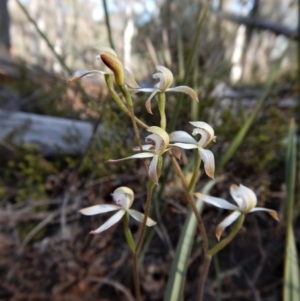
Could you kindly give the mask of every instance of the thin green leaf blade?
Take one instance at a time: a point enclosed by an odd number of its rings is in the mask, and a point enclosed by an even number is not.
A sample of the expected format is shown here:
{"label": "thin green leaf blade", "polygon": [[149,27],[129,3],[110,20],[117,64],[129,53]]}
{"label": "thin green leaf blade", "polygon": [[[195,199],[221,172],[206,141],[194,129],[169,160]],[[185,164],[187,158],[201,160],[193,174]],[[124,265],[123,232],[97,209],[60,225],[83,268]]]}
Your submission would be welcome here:
{"label": "thin green leaf blade", "polygon": [[286,198],[286,226],[287,224],[286,241],[285,259],[284,268],[283,301],[296,301],[300,300],[300,283],[299,268],[298,257],[294,234],[293,229],[293,217],[295,184],[296,174],[296,148],[295,127],[295,123],[292,118],[290,125],[288,140],[286,160],[286,185],[287,189]]}
{"label": "thin green leaf blade", "polygon": [[[177,301],[182,300],[183,296],[185,280],[188,262],[192,246],[193,245],[197,221],[194,214],[192,210],[190,210],[185,222],[184,226],[183,226],[178,244],[177,244],[175,256],[173,260],[170,275],[168,281],[166,290],[164,298],[164,301]],[[203,194],[207,194],[215,184],[216,180],[212,180],[206,184],[202,191]],[[196,200],[196,205],[199,212],[201,212],[203,207],[203,202],[200,200]]]}

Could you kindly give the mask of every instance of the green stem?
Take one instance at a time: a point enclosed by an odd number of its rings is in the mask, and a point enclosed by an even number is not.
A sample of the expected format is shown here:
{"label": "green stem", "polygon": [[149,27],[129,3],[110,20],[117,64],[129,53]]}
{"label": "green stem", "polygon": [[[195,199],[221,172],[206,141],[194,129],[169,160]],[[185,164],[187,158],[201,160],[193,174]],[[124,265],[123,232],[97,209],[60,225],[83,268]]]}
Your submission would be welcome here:
{"label": "green stem", "polygon": [[128,106],[133,108],[133,104],[131,96],[129,92],[124,85],[120,86],[119,87],[124,97],[125,98],[128,105]]}
{"label": "green stem", "polygon": [[147,218],[149,215],[151,202],[153,190],[155,186],[154,182],[150,179],[149,178],[147,193],[147,198],[145,206],[144,218],[142,224],[140,233],[137,241],[136,246],[133,252],[133,265],[134,283],[135,287],[136,299],[139,301],[141,300],[141,296],[140,289],[138,271],[138,254],[145,234],[146,228],[146,224]]}
{"label": "green stem", "polygon": [[[106,83],[110,91],[112,97],[115,102],[116,102],[120,109],[130,117],[131,117],[131,115],[128,109],[124,103],[123,103],[118,94],[114,89],[113,81],[112,80],[112,76],[109,74],[105,74],[105,77]],[[149,126],[144,123],[139,119],[136,117],[134,117],[137,124],[139,124],[142,128],[147,129]]]}
{"label": "green stem", "polygon": [[155,183],[150,179],[149,178],[147,193],[147,197],[145,206],[144,217],[137,243],[136,244],[135,253],[137,254],[141,246],[144,236],[146,228],[146,224],[147,218],[149,215],[151,202],[153,190],[155,186]]}
{"label": "green stem", "polygon": [[[133,104],[131,96],[129,92],[124,85],[119,87],[127,103],[129,110],[135,135],[140,151],[143,151],[142,145],[136,122],[135,117],[133,106]],[[148,171],[148,168],[145,169]],[[146,163],[145,166],[147,166]]]}
{"label": "green stem", "polygon": [[192,193],[194,190],[195,185],[198,179],[200,166],[201,162],[201,157],[197,148],[195,151],[195,156],[194,160],[195,160],[194,164],[194,168],[192,177],[190,182],[188,186],[188,193]]}
{"label": "green stem", "polygon": [[210,249],[208,253],[211,257],[212,256],[217,253],[230,243],[232,240],[236,235],[240,229],[243,224],[245,217],[244,213],[243,215],[242,213],[236,222],[235,222],[229,235],[224,239],[218,243],[211,249]]}
{"label": "green stem", "polygon": [[164,130],[166,130],[166,123],[165,106],[165,93],[163,92],[159,92],[158,95],[158,106],[160,114],[161,122],[160,120],[161,128]]}
{"label": "green stem", "polygon": [[122,111],[127,112],[128,112],[128,110],[124,103],[122,101],[117,93],[114,89],[114,87],[112,79],[112,75],[110,74],[105,74],[105,80],[107,85],[114,100],[118,105],[121,109]]}
{"label": "green stem", "polygon": [[138,270],[138,261],[137,254],[135,251],[133,254],[133,273],[134,283],[136,299],[137,301],[141,301],[142,299],[141,300],[140,284]]}
{"label": "green stem", "polygon": [[129,216],[128,212],[126,212],[123,218],[123,222],[124,232],[126,239],[128,245],[132,252],[134,253],[135,249],[135,243],[131,232],[129,228]]}
{"label": "green stem", "polygon": [[212,257],[213,256],[207,255],[205,258],[201,273],[200,274],[200,278],[199,282],[198,291],[197,300],[202,301],[203,299],[204,287],[205,281],[207,277],[208,272],[210,265]]}

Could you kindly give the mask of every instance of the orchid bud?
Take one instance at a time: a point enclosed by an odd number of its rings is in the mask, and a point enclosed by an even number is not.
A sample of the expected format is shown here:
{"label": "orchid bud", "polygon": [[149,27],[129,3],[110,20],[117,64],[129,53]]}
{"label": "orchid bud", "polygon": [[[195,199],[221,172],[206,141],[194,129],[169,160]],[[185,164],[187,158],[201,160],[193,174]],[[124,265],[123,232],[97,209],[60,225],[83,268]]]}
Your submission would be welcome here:
{"label": "orchid bud", "polygon": [[115,78],[116,84],[119,86],[123,86],[125,83],[124,68],[122,63],[118,58],[118,57],[108,52],[106,52],[100,54],[101,59],[106,66],[111,70],[113,71]]}

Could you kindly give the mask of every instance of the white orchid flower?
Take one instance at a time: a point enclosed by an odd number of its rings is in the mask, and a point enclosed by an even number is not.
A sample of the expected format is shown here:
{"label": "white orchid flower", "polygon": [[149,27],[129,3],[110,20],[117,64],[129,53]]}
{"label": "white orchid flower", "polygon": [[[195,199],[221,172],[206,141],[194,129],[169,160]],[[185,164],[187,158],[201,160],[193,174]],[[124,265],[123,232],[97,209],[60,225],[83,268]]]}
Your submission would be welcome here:
{"label": "white orchid flower", "polygon": [[214,135],[214,131],[212,127],[204,122],[199,121],[195,122],[190,122],[193,126],[197,127],[193,130],[192,135],[200,134],[201,136],[200,140],[197,142],[192,136],[187,133],[183,131],[175,131],[170,134],[170,142],[177,142],[170,145],[175,146],[185,149],[198,149],[200,156],[204,163],[204,168],[206,173],[209,177],[214,178],[215,164],[214,156],[211,151],[203,148],[209,143],[216,141],[216,136]]}
{"label": "white orchid flower", "polygon": [[[146,143],[154,142],[156,145],[148,144],[142,146],[143,152],[136,154],[132,155],[132,156],[116,160],[108,160],[107,163],[117,163],[125,160],[137,158],[153,158],[149,166],[149,175],[155,184],[158,184],[157,167],[159,157],[166,151],[168,150],[169,140],[169,135],[161,128],[156,126],[152,126],[147,129],[148,132],[153,133],[145,138]],[[139,150],[139,148],[134,148],[134,150]]]}
{"label": "white orchid flower", "polygon": [[148,113],[152,114],[151,105],[151,101],[152,99],[157,93],[162,92],[181,92],[187,94],[194,100],[198,102],[199,101],[197,95],[197,93],[191,88],[187,86],[180,86],[172,88],[170,88],[171,85],[173,81],[173,75],[171,71],[167,68],[163,66],[156,66],[156,68],[159,72],[155,73],[153,76],[154,79],[158,79],[160,81],[153,87],[155,88],[140,88],[135,91],[138,92],[151,92],[151,94],[147,100],[146,103],[146,108],[148,112]]}
{"label": "white orchid flower", "polygon": [[[100,233],[104,231],[112,226],[122,219],[126,212],[132,217],[136,220],[142,223],[144,218],[144,214],[130,208],[134,200],[134,192],[130,188],[126,187],[118,187],[112,194],[113,199],[117,205],[106,204],[102,204],[89,207],[80,210],[79,212],[85,215],[89,216],[108,212],[113,211],[119,211],[111,217],[101,226],[95,230],[91,231],[90,234],[95,234]],[[157,223],[148,217],[146,223],[147,226],[153,226]]]}
{"label": "white orchid flower", "polygon": [[254,192],[250,189],[240,184],[240,186],[233,184],[230,188],[230,192],[232,197],[237,204],[237,206],[230,203],[224,199],[210,196],[199,193],[194,194],[197,198],[205,202],[213,205],[220,208],[235,211],[225,218],[217,227],[216,232],[216,236],[219,241],[225,228],[232,224],[232,223],[238,219],[241,214],[245,214],[258,211],[265,211],[271,215],[274,219],[278,220],[278,216],[276,211],[271,209],[256,207],[257,203],[257,198]]}
{"label": "white orchid flower", "polygon": [[98,47],[99,53],[96,57],[96,60],[102,62],[105,66],[105,70],[92,70],[81,72],[75,72],[73,76],[68,79],[68,82],[74,82],[79,80],[87,76],[91,76],[97,74],[103,74],[101,75],[110,74],[114,74],[117,84],[123,85],[125,80],[126,85],[131,88],[136,89],[140,88],[133,76],[128,69],[124,68],[122,63],[118,57],[116,52],[112,49],[108,47],[103,46],[99,48]]}

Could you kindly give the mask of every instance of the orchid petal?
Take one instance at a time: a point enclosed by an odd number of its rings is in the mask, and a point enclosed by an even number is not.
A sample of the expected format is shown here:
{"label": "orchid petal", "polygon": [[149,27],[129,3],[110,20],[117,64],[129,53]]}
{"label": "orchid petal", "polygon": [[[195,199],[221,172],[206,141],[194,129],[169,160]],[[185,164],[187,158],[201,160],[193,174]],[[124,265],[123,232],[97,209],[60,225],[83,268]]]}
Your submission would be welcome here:
{"label": "orchid petal", "polygon": [[158,135],[156,134],[152,134],[150,135],[145,138],[146,142],[153,142],[153,140],[155,144],[154,151],[156,153],[158,153],[160,150],[160,145],[165,143],[164,142],[163,140],[162,142],[162,138]]}
{"label": "orchid petal", "polygon": [[169,88],[173,81],[173,75],[171,71],[167,68],[163,66],[156,66],[156,69],[162,73],[163,75],[163,81],[161,77],[161,80],[159,84],[159,90],[162,92],[164,92]]}
{"label": "orchid petal", "polygon": [[79,210],[80,213],[89,216],[94,215],[102,213],[110,212],[111,211],[120,210],[120,206],[114,205],[105,204],[102,204],[98,205],[92,206]]}
{"label": "orchid petal", "polygon": [[109,53],[117,57],[117,53],[111,48],[106,46],[102,46],[98,47],[95,47],[95,49],[99,50],[99,52],[100,54],[108,52]]}
{"label": "orchid petal", "polygon": [[197,128],[201,128],[205,130],[211,134],[211,136],[214,136],[214,131],[212,127],[208,124],[206,122],[200,121],[190,121],[192,122],[188,122],[192,125]]}
{"label": "orchid petal", "polygon": [[256,207],[249,211],[249,213],[259,211],[265,211],[271,215],[275,220],[279,221],[278,215],[276,211],[271,209]]}
{"label": "orchid petal", "polygon": [[247,199],[247,212],[248,212],[254,208],[257,204],[257,198],[255,193],[250,189],[245,186],[244,186],[240,184],[240,190],[242,195],[245,195],[246,201]]}
{"label": "orchid petal", "polygon": [[125,81],[127,86],[132,89],[139,89],[140,87],[136,81],[133,75],[129,70],[125,68],[124,70],[125,76]]}
{"label": "orchid petal", "polygon": [[153,114],[151,108],[151,101],[154,96],[158,93],[158,90],[155,90],[155,91],[151,93],[151,94],[148,98],[145,104],[147,112],[151,114]]}
{"label": "orchid petal", "polygon": [[75,82],[83,78],[84,77],[91,76],[97,74],[111,74],[111,72],[107,72],[99,70],[91,70],[89,71],[84,73],[80,75],[76,75],[72,76],[68,79],[68,82]]}
{"label": "orchid petal", "polygon": [[219,241],[220,239],[220,238],[225,228],[233,223],[241,214],[241,212],[237,211],[235,211],[232,213],[223,220],[217,227],[216,232],[216,236]]}
{"label": "orchid petal", "polygon": [[246,209],[246,206],[245,201],[242,197],[240,193],[240,190],[238,185],[232,184],[230,188],[230,193],[232,197],[238,205],[240,210],[242,211]]}
{"label": "orchid petal", "polygon": [[96,234],[104,231],[109,228],[113,225],[117,223],[117,222],[121,220],[121,219],[124,215],[126,211],[124,209],[120,209],[120,210],[107,220],[105,223],[95,230],[91,231],[90,234]]}
{"label": "orchid petal", "polygon": [[232,210],[236,211],[240,209],[236,206],[221,198],[215,197],[210,196],[199,193],[194,193],[195,196],[199,199],[205,202],[220,208],[228,210]]}
{"label": "orchid petal", "polygon": [[200,156],[204,163],[204,168],[206,173],[209,177],[214,178],[215,164],[214,155],[210,150],[202,149],[204,148],[199,148],[199,150]]}
{"label": "orchid petal", "polygon": [[164,82],[165,82],[165,79],[163,74],[161,73],[156,73],[151,76],[155,79],[158,79],[159,81],[158,83],[153,86],[159,90],[161,90],[160,87],[162,87]]}
{"label": "orchid petal", "polygon": [[192,133],[193,137],[194,136],[198,134],[202,135],[201,136],[201,137],[197,144],[198,144],[199,147],[203,147],[208,144],[209,141],[210,143],[210,134],[209,136],[208,132],[203,129],[199,128],[195,128]]}
{"label": "orchid petal", "polygon": [[172,91],[175,92],[181,92],[187,94],[194,100],[197,102],[199,102],[197,94],[194,89],[191,88],[187,86],[178,86],[176,87],[167,89],[166,92]]}
{"label": "orchid petal", "polygon": [[160,137],[160,141],[153,139],[155,141],[156,145],[155,152],[161,154],[164,152],[169,144],[169,137],[168,133],[161,128],[156,126],[152,126],[148,128],[147,127],[147,131],[155,134],[159,136]]}
{"label": "orchid petal", "polygon": [[199,147],[195,144],[178,143],[172,143],[174,144],[169,144],[170,146],[174,146],[184,149],[194,149]]}
{"label": "orchid petal", "polygon": [[[206,131],[207,135],[206,139],[207,143],[205,145],[209,142],[211,141],[215,142],[216,137],[215,136],[213,128],[208,124],[204,122],[200,121],[195,121],[197,122],[190,122],[190,124],[191,124],[195,127]],[[202,132],[201,135],[203,136]]]}
{"label": "orchid petal", "polygon": [[[144,214],[141,213],[135,210],[131,209],[129,210],[128,211],[129,215],[132,217],[136,220],[142,223],[144,219]],[[147,218],[146,225],[148,226],[152,226],[156,225],[156,222],[150,218],[148,216]]]}
{"label": "orchid petal", "polygon": [[160,91],[156,88],[138,88],[140,89],[136,89],[135,93],[136,91],[136,93],[141,92],[154,92],[154,91],[158,92]]}
{"label": "orchid petal", "polygon": [[151,161],[149,167],[149,175],[152,180],[155,184],[158,184],[157,169],[157,165],[159,156],[157,155],[155,155]]}
{"label": "orchid petal", "polygon": [[253,209],[256,206],[257,200],[255,193],[250,189],[242,185],[238,186],[234,184],[230,186],[230,192],[233,198],[239,206],[241,212],[246,213]]}
{"label": "orchid petal", "polygon": [[144,152],[142,153],[135,154],[129,157],[118,159],[110,159],[105,162],[108,163],[113,164],[118,163],[129,159],[140,158],[150,158],[155,156],[155,154],[154,153]]}
{"label": "orchid petal", "polygon": [[197,144],[197,141],[190,135],[187,132],[183,131],[177,131],[173,132],[169,135],[170,139],[170,141],[174,142],[176,141],[184,143],[193,144]]}

